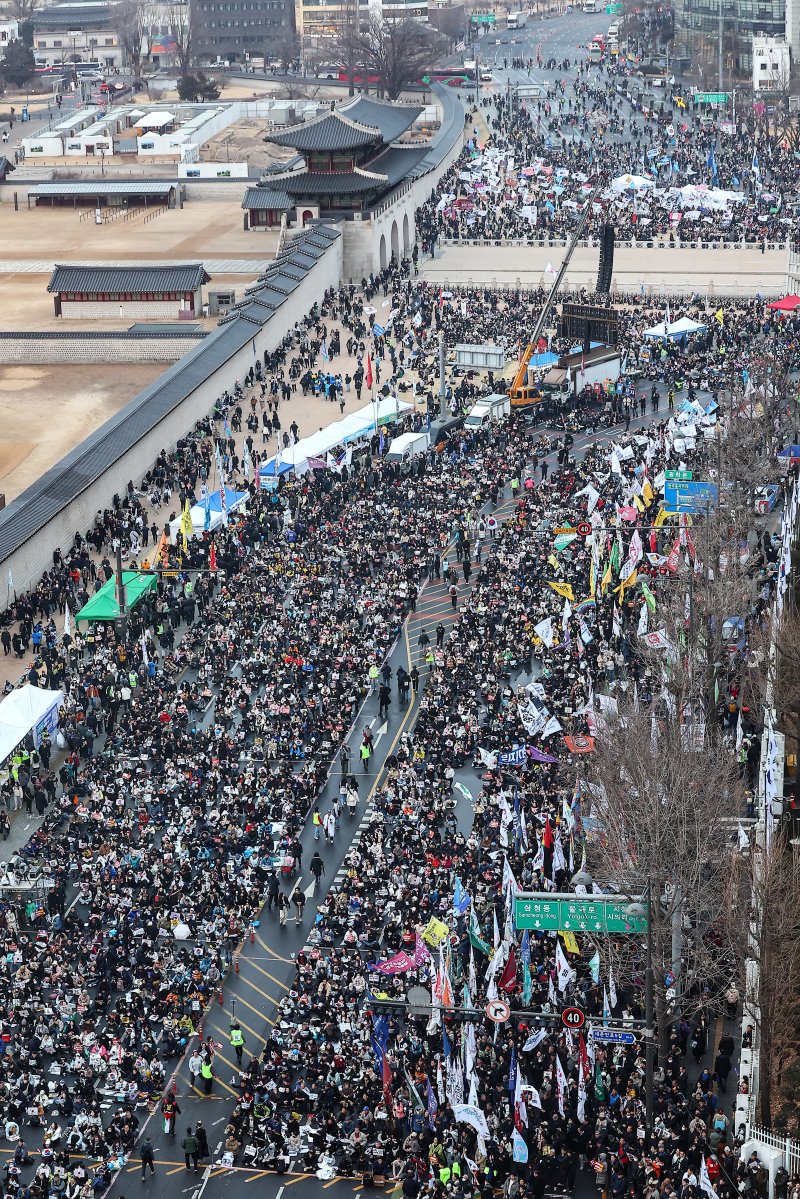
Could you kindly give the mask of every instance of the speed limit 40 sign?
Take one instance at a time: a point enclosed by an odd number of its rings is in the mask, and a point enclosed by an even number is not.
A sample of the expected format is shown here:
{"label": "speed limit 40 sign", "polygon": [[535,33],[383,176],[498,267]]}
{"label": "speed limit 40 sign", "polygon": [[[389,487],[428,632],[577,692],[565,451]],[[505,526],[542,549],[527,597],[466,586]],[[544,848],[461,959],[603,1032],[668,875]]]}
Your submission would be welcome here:
{"label": "speed limit 40 sign", "polygon": [[562,1024],[567,1028],[575,1030],[583,1027],[586,1020],[585,1013],[579,1008],[572,1006],[564,1009],[561,1015]]}

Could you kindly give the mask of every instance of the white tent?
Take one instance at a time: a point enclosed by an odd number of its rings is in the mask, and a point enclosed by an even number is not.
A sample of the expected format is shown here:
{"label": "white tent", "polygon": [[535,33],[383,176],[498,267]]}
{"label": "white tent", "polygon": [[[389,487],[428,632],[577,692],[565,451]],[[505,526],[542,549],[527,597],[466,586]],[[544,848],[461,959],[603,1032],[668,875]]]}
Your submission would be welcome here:
{"label": "white tent", "polygon": [[[281,455],[282,464],[303,467],[309,458],[324,458],[327,452],[338,446],[372,435],[376,422],[380,425],[391,421],[413,409],[413,404],[390,397],[384,397],[362,408],[285,448]],[[261,473],[271,473],[262,467]],[[267,465],[274,461],[274,456]]]}
{"label": "white tent", "polygon": [[34,743],[38,748],[44,729],[53,734],[57,726],[58,712],[64,698],[62,690],[54,691],[36,687],[29,683],[8,695],[0,704],[0,762],[5,761],[29,733],[33,732]]}
{"label": "white tent", "polygon": [[692,320],[687,317],[682,317],[670,323],[662,322],[644,331],[643,336],[647,338],[658,338],[679,339],[706,329],[706,325]]}

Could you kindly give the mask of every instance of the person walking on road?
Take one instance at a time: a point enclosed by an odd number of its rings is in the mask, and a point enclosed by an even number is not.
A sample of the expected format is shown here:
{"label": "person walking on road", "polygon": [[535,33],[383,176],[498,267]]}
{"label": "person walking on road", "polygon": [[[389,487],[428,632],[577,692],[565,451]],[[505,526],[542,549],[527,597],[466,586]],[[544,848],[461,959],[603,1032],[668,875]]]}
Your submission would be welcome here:
{"label": "person walking on road", "polygon": [[279,925],[282,927],[286,925],[287,918],[290,907],[290,897],[284,892],[280,892],[278,899]]}
{"label": "person walking on road", "polygon": [[191,1088],[195,1086],[196,1078],[200,1074],[202,1062],[202,1058],[196,1048],[188,1058],[188,1064],[190,1083]]}
{"label": "person walking on road", "polygon": [[279,890],[279,881],[276,873],[273,869],[267,879],[267,910],[270,911],[274,905],[277,905]]}
{"label": "person walking on road", "polygon": [[[332,844],[334,840],[336,827],[336,817],[334,811],[327,811],[323,817],[323,827],[326,844]],[[319,855],[315,853],[315,857]]]}
{"label": "person walking on road", "polygon": [[316,894],[319,887],[320,879],[325,872],[324,862],[319,853],[316,851],[309,864],[310,871],[314,877],[314,890]]}
{"label": "person walking on road", "polygon": [[351,752],[350,748],[347,744],[343,744],[341,748],[340,755],[341,771],[343,777],[349,774],[351,757]]}
{"label": "person walking on road", "polygon": [[442,622],[439,622],[436,627],[436,642],[437,648],[442,648],[445,634],[445,627]]}
{"label": "person walking on road", "polygon": [[305,893],[297,886],[294,891],[292,898],[294,903],[296,912],[295,921],[295,926],[299,927],[302,923],[304,908],[306,900]]}
{"label": "person walking on road", "polygon": [[210,1149],[205,1128],[201,1121],[197,1120],[195,1126],[195,1134],[198,1144],[198,1159],[203,1160],[210,1157]]}
{"label": "person walking on road", "polygon": [[424,659],[427,649],[430,644],[430,638],[425,628],[423,628],[420,633],[418,639],[418,646],[420,650],[421,656]]}
{"label": "person walking on road", "polygon": [[154,1148],[151,1141],[151,1137],[147,1136],[140,1150],[140,1154],[142,1169],[142,1181],[145,1181],[146,1173],[146,1169],[149,1165],[151,1175],[155,1175],[154,1156]]}
{"label": "person walking on road", "polygon": [[191,1127],[188,1127],[185,1135],[181,1142],[181,1149],[184,1151],[186,1171],[190,1171],[190,1161],[195,1173],[199,1173],[198,1160],[198,1142],[196,1137],[193,1133]]}
{"label": "person walking on road", "polygon": [[175,1137],[175,1127],[177,1114],[180,1114],[181,1110],[177,1102],[176,1094],[174,1090],[170,1090],[162,1102],[162,1112],[164,1119],[164,1133]]}
{"label": "person walking on road", "polygon": [[366,775],[369,770],[369,762],[372,752],[372,748],[368,741],[363,741],[360,747],[360,756],[363,767],[363,771]]}
{"label": "person walking on road", "polygon": [[241,1068],[242,1059],[245,1042],[245,1037],[238,1022],[234,1022],[231,1026],[230,1033],[230,1043],[236,1054],[237,1062]]}

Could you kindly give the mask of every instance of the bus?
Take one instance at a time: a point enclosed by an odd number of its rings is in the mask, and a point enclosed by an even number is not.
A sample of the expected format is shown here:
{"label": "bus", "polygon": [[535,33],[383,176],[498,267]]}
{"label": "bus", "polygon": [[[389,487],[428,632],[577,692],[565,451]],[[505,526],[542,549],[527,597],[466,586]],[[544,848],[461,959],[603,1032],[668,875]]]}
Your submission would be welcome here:
{"label": "bus", "polygon": [[476,83],[476,64],[472,62],[458,67],[453,66],[447,67],[435,67],[430,69],[422,75],[418,81],[422,86],[428,86],[434,82],[443,83],[454,87],[465,86]]}
{"label": "bus", "polygon": [[598,6],[595,0],[584,0],[582,7],[582,12],[590,14],[598,12]]}

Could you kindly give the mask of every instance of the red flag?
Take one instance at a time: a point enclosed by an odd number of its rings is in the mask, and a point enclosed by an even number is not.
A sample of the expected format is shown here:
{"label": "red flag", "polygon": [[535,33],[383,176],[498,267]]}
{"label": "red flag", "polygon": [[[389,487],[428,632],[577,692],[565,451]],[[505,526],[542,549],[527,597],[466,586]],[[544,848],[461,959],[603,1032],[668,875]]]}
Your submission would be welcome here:
{"label": "red flag", "polygon": [[546,849],[552,849],[554,846],[554,835],[549,815],[547,815],[542,840],[543,847]]}
{"label": "red flag", "polygon": [[516,977],[517,969],[516,955],[513,945],[498,985],[502,989],[509,993],[513,992],[517,986],[517,981]]}
{"label": "red flag", "polygon": [[579,1033],[579,1061],[580,1075],[584,1082],[590,1077],[591,1069],[587,1050],[583,1033]]}
{"label": "red flag", "polygon": [[368,354],[366,377],[365,381],[367,389],[371,389],[373,385],[373,373],[372,368],[371,355]]}
{"label": "red flag", "polygon": [[387,1107],[391,1112],[392,1100],[392,1092],[391,1088],[392,1082],[392,1074],[388,1059],[388,1055],[384,1051],[382,1072],[383,1078],[383,1095]]}
{"label": "red flag", "polygon": [[579,754],[588,753],[593,751],[595,742],[593,737],[580,734],[573,736],[565,736],[564,741],[569,751],[574,754]]}
{"label": "red flag", "polygon": [[212,542],[209,558],[209,569],[215,572],[217,569],[217,559],[215,543]]}
{"label": "red flag", "polygon": [[444,300],[443,294],[443,290],[444,289],[440,288],[439,295],[439,306],[440,310],[443,308]]}

